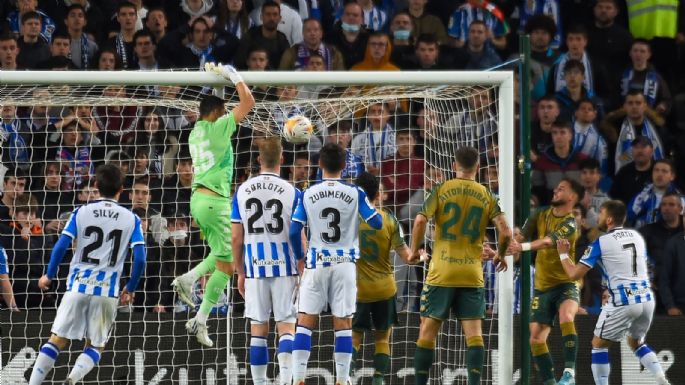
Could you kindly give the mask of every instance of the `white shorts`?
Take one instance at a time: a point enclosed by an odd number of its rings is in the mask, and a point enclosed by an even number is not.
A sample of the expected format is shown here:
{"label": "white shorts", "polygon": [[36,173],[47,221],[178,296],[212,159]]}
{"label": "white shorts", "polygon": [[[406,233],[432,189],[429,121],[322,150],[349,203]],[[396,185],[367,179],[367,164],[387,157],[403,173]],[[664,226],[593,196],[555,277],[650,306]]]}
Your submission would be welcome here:
{"label": "white shorts", "polygon": [[357,293],[356,280],[356,267],[354,263],[349,262],[346,262],[327,267],[319,267],[312,269],[306,269],[304,273],[300,284],[298,306],[298,312],[308,314],[317,315],[326,309],[326,305],[330,305],[333,316],[340,318],[349,318],[354,315],[356,308],[356,297]]}
{"label": "white shorts", "polygon": [[60,337],[72,340],[80,340],[87,337],[93,347],[104,347],[109,337],[110,332],[116,316],[118,303],[118,298],[113,298],[100,296],[96,296],[74,292],[67,292],[62,299],[61,303],[58,308],[51,332]]}
{"label": "white shorts", "polygon": [[614,306],[610,304],[604,306],[598,319],[594,333],[598,337],[607,340],[617,342],[622,340],[626,333],[635,340],[642,341],[645,337],[650,327],[652,321],[655,305],[654,300],[642,303],[622,306]]}
{"label": "white shorts", "polygon": [[246,278],[245,283],[245,316],[254,322],[261,323],[269,322],[271,311],[273,311],[275,322],[295,323],[296,319],[296,312],[295,303],[298,280],[298,276],[286,276],[284,277],[254,278]]}

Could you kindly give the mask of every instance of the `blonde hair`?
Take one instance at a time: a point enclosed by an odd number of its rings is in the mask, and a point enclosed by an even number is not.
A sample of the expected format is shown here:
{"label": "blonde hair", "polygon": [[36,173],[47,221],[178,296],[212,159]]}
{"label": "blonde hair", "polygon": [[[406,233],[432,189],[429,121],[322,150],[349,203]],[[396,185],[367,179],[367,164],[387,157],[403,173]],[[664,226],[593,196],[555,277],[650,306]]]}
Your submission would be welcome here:
{"label": "blonde hair", "polygon": [[271,168],[275,167],[280,164],[282,151],[282,147],[280,137],[268,137],[261,141],[259,148],[260,164],[264,167]]}

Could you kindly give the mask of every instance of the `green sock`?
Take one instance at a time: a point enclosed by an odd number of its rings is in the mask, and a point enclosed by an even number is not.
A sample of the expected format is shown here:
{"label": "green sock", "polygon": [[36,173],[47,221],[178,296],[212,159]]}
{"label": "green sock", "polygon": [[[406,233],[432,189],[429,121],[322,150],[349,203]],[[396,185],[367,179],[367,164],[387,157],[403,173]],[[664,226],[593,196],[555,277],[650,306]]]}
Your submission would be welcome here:
{"label": "green sock", "polygon": [[575,329],[574,322],[561,323],[560,325],[562,333],[563,348],[563,352],[565,367],[566,368],[575,370],[575,366],[576,362],[578,341],[578,336]]}
{"label": "green sock", "polygon": [[538,372],[545,385],[552,384],[556,384],[554,377],[554,373],[553,362],[552,357],[547,348],[546,344],[539,344],[544,346],[544,351],[537,350],[534,343],[532,347],[534,361],[538,369]]}
{"label": "green sock", "polygon": [[227,274],[220,270],[215,270],[206,284],[202,303],[199,312],[198,317],[202,317],[206,320],[211,311],[212,308],[217,304],[218,300],[225,289],[230,280],[230,275]]}
{"label": "green sock", "polygon": [[374,380],[377,378],[383,379],[384,375],[388,373],[390,368],[390,357],[388,354],[378,353],[374,355],[373,365],[375,370],[374,375]]}
{"label": "green sock", "polygon": [[210,254],[201,262],[197,265],[189,272],[192,276],[195,281],[201,277],[209,273],[214,273],[216,266],[216,256]]}
{"label": "green sock", "polygon": [[484,346],[471,346],[467,348],[466,359],[468,375],[468,385],[480,385],[484,359]]}
{"label": "green sock", "polygon": [[428,382],[429,372],[434,360],[434,343],[425,341],[419,340],[416,347],[414,363],[415,371],[415,385],[426,385]]}

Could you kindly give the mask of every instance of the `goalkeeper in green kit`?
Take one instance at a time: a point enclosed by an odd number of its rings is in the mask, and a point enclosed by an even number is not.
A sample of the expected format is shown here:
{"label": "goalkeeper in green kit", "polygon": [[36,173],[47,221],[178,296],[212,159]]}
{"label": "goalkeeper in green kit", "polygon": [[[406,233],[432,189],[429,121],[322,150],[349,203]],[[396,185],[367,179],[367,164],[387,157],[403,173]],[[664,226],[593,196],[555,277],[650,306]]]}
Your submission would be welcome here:
{"label": "goalkeeper in green kit", "polygon": [[227,116],[224,100],[211,94],[206,96],[200,101],[199,111],[200,117],[189,136],[189,147],[194,169],[194,177],[190,203],[191,215],[199,227],[210,248],[210,254],[189,272],[176,278],[172,283],[172,287],[182,301],[193,307],[192,290],[195,281],[206,274],[212,273],[206,284],[202,303],[196,316],[187,322],[185,326],[188,332],[195,335],[200,344],[209,347],[214,345],[208,334],[206,323],[210,313],[227,286],[234,271],[233,258],[231,251],[231,188],[234,166],[234,159],[231,137],[236,130],[236,125],[248,114],[255,104],[252,94],[240,75],[231,65],[224,66],[207,63],[204,70],[217,73],[230,80],[234,84],[239,96],[239,103]]}

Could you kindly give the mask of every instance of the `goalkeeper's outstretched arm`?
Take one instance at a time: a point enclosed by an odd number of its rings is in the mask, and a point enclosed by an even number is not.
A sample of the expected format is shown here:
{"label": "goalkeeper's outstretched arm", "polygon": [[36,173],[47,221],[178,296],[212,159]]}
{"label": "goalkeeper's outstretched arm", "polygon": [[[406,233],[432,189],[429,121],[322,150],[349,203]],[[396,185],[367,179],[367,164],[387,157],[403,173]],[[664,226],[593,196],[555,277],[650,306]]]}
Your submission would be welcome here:
{"label": "goalkeeper's outstretched arm", "polygon": [[230,65],[224,65],[212,63],[205,63],[205,70],[208,72],[214,72],[229,80],[234,84],[239,97],[239,103],[232,111],[234,119],[236,124],[240,123],[245,117],[251,111],[255,104],[255,100],[251,92],[242,77],[234,67]]}

